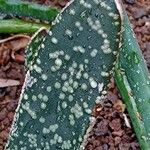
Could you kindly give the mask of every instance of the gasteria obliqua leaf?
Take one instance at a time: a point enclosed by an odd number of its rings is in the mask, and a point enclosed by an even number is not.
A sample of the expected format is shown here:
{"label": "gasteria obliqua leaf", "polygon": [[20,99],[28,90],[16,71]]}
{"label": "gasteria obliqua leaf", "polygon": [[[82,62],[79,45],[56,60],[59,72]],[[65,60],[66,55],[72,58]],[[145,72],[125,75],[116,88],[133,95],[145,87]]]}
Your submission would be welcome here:
{"label": "gasteria obliqua leaf", "polygon": [[42,23],[37,23],[33,22],[25,21],[18,19],[7,19],[1,20],[0,18],[0,33],[34,33],[39,30],[39,29],[43,27],[48,28],[50,28],[50,25]]}
{"label": "gasteria obliqua leaf", "polygon": [[23,17],[27,17],[35,19],[38,19],[42,21],[46,21],[50,22],[54,20],[54,19],[57,15],[59,11],[57,8],[51,7],[46,6],[42,5],[29,2],[27,2],[20,0],[0,0],[0,13],[8,14],[9,15]]}
{"label": "gasteria obliqua leaf", "polygon": [[52,28],[45,36],[37,35],[33,40],[27,49],[27,69],[28,71],[25,84],[27,84],[22,95],[16,114],[6,149],[14,150],[33,149],[40,150],[42,149],[49,150],[67,149],[71,150],[84,149],[84,141],[87,135],[86,132],[89,126],[90,120],[92,124],[94,121],[91,114],[93,106],[100,101],[101,97],[106,94],[106,89],[111,77],[111,73],[115,63],[118,52],[120,33],[120,19],[119,14],[114,2],[112,0],[107,2],[99,0],[76,0],[69,4],[60,14],[54,22]]}
{"label": "gasteria obliqua leaf", "polygon": [[115,68],[115,79],[118,87],[126,105],[136,133],[138,139],[142,150],[146,150],[150,149],[150,112],[149,114],[150,108],[150,76],[146,65],[144,60],[140,49],[130,25],[128,18],[126,14],[121,5],[120,6],[120,10],[122,17],[122,23],[123,27],[122,38],[119,57],[118,62]]}

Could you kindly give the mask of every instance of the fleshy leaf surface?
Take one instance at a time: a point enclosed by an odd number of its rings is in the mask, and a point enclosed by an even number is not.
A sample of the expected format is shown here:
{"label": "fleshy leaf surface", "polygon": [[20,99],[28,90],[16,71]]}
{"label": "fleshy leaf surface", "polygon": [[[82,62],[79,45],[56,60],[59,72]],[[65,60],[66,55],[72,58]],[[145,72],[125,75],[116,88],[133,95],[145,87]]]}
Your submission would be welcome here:
{"label": "fleshy leaf surface", "polygon": [[150,149],[150,113],[149,114],[150,106],[150,75],[146,64],[139,46],[132,29],[128,18],[122,6],[122,22],[123,26],[122,39],[121,43],[119,59],[115,68],[115,79],[119,90],[127,107],[129,114],[139,142],[140,146],[142,150],[146,150]]}
{"label": "fleshy leaf surface", "polygon": [[51,22],[54,20],[57,15],[59,11],[57,8],[45,6],[43,5],[33,3],[24,1],[22,0],[0,0],[0,13],[1,13],[13,16],[25,17],[29,17],[31,19],[38,19],[42,21],[46,21]]}
{"label": "fleshy leaf surface", "polygon": [[14,150],[21,149],[52,150],[67,149],[71,150],[84,149],[83,141],[90,122],[92,119],[92,109],[96,103],[100,102],[101,98],[106,94],[107,86],[110,80],[113,67],[114,67],[118,52],[120,34],[120,18],[117,9],[113,0],[107,2],[99,0],[75,0],[74,2],[70,3],[64,11],[62,11],[53,24],[55,24],[49,32],[44,36],[37,35],[33,40],[27,50],[27,69],[28,71],[25,84],[27,84],[25,88],[17,110],[14,122],[6,149]]}

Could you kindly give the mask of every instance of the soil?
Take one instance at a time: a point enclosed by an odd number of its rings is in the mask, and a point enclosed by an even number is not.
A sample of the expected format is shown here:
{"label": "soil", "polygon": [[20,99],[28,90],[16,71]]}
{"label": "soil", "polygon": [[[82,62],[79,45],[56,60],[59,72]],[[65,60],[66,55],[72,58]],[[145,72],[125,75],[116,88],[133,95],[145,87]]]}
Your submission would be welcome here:
{"label": "soil", "polygon": [[131,125],[128,114],[126,111],[125,105],[123,103],[121,98],[118,94],[118,92],[115,86],[113,78],[108,92],[107,97],[103,102],[102,104],[96,106],[96,107],[93,112],[94,116],[97,117],[96,123],[93,129],[90,134],[90,136],[88,139],[88,143],[86,147],[86,150],[139,150],[139,145],[137,141],[136,137]]}
{"label": "soil", "polygon": [[[93,111],[93,115],[97,118],[96,124],[90,134],[86,148],[86,150],[138,150],[139,146],[136,137],[129,119],[128,114],[120,96],[119,95],[115,85],[112,78],[112,81],[107,97],[101,105],[97,105]],[[25,74],[24,65],[24,49],[22,48],[14,52],[15,57],[12,57],[12,51],[9,47],[5,46],[5,51],[0,50],[0,79],[11,79],[15,80],[20,81],[20,86],[4,87],[0,88],[0,150],[3,150],[7,140],[9,131],[13,120],[14,113],[17,106],[19,97]],[[124,4],[130,18],[132,24],[140,46],[147,63],[149,70],[150,70],[150,0],[124,0]],[[35,0],[42,4],[43,3],[53,5],[60,7],[64,7],[67,1],[68,0]],[[0,39],[9,36],[7,35],[1,35]]]}

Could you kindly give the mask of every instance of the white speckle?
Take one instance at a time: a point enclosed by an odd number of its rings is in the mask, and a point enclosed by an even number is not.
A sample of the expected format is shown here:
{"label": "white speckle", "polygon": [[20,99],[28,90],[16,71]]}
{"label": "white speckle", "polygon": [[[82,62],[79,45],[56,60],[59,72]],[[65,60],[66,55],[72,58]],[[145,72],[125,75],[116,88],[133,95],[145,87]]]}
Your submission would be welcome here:
{"label": "white speckle", "polygon": [[83,61],[87,64],[90,62],[88,61],[90,60],[86,59]]}
{"label": "white speckle", "polygon": [[70,102],[73,101],[73,96],[71,95],[69,95],[68,99]]}
{"label": "white speckle", "polygon": [[75,10],[74,9],[70,9],[69,12],[70,15],[75,15]]}
{"label": "white speckle", "polygon": [[78,20],[76,23],[75,21],[75,26],[77,27],[81,26],[81,24]]}
{"label": "white speckle", "polygon": [[39,95],[38,93],[38,98],[41,99],[42,99],[43,95],[40,93]]}
{"label": "white speckle", "polygon": [[58,66],[61,66],[62,64],[62,60],[58,58],[55,60],[55,64]]}
{"label": "white speckle", "polygon": [[53,36],[51,40],[53,44],[57,44],[58,42],[58,40],[54,37]]}
{"label": "white speckle", "polygon": [[19,125],[23,127],[24,123],[22,122],[18,123],[21,124]]}
{"label": "white speckle", "polygon": [[74,70],[74,68],[73,67],[69,67],[69,71],[72,76],[73,76]]}
{"label": "white speckle", "polygon": [[98,90],[100,93],[103,89],[104,84],[103,83],[99,83],[98,86]]}
{"label": "white speckle", "polygon": [[59,55],[63,55],[62,56],[64,55],[64,51],[60,50],[62,51],[59,51]]}
{"label": "white speckle", "polygon": [[52,72],[56,72],[58,70],[53,66],[52,65],[51,70]]}
{"label": "white speckle", "polygon": [[81,136],[80,135],[78,139],[80,143],[81,141],[82,143],[82,139],[83,140]]}
{"label": "white speckle", "polygon": [[22,114],[23,112],[24,111],[20,108],[19,112]]}
{"label": "white speckle", "polygon": [[48,33],[51,37],[52,35],[52,31],[48,31]]}
{"label": "white speckle", "polygon": [[83,31],[83,27],[82,27],[80,22],[78,20],[76,23],[75,21],[75,26],[80,30],[78,31]]}
{"label": "white speckle", "polygon": [[76,81],[74,81],[73,86],[76,90],[78,87],[78,82]]}
{"label": "white speckle", "polygon": [[120,22],[116,22],[118,21],[114,22],[115,26],[117,26],[121,23]]}
{"label": "white speckle", "polygon": [[71,149],[72,145],[71,146],[71,141],[69,140],[65,141],[63,141],[61,148],[62,150],[67,149],[65,150],[70,149]]}
{"label": "white speckle", "polygon": [[53,53],[49,53],[50,60],[51,59],[59,58],[58,57],[59,55],[57,51]]}
{"label": "white speckle", "polygon": [[109,75],[109,73],[102,71],[101,74],[102,77],[108,77]]}
{"label": "white speckle", "polygon": [[37,96],[33,95],[32,96],[32,100],[35,101],[37,100]]}
{"label": "white speckle", "polygon": [[76,78],[79,79],[80,79],[82,75],[81,73],[81,69],[78,73],[77,71]]}
{"label": "white speckle", "polygon": [[59,98],[63,100],[65,98],[65,94],[64,93],[60,93]]}
{"label": "white speckle", "polygon": [[73,84],[73,79],[71,78],[69,78],[69,83],[70,85]]}
{"label": "white speckle", "polygon": [[66,80],[67,78],[67,74],[65,73],[63,73],[61,77],[62,80]]}
{"label": "white speckle", "polygon": [[99,95],[96,99],[95,103],[96,101],[96,105],[97,104],[101,103],[101,97]]}
{"label": "white speckle", "polygon": [[77,102],[74,106],[74,107],[71,108],[71,113],[73,113],[77,119],[81,117],[83,114],[83,112],[81,107]]}
{"label": "white speckle", "polygon": [[107,91],[102,91],[102,94],[105,95],[107,94]]}
{"label": "white speckle", "polygon": [[101,29],[99,29],[98,32],[98,34],[102,35],[104,31]]}
{"label": "white speckle", "polygon": [[114,13],[110,12],[108,15],[111,17],[115,16],[114,15]]}
{"label": "white speckle", "polygon": [[63,92],[67,92],[68,88],[67,90],[67,87],[63,86],[62,89]]}
{"label": "white speckle", "polygon": [[105,54],[109,54],[113,51],[109,48],[105,48],[107,49],[103,49],[103,51]]}
{"label": "white speckle", "polygon": [[79,65],[80,70],[84,71],[82,70],[84,70],[84,65],[82,64]]}
{"label": "white speckle", "polygon": [[75,124],[75,120],[73,115],[72,114],[70,115],[69,116],[70,125],[74,126],[73,125]]}
{"label": "white speckle", "polygon": [[117,51],[113,51],[113,54],[116,55],[119,53]]}
{"label": "white speckle", "polygon": [[35,64],[33,66],[34,70],[38,73],[41,73],[42,71],[42,69]]}
{"label": "white speckle", "polygon": [[73,49],[74,51],[82,53],[85,53],[85,49],[81,46],[74,46]]}
{"label": "white speckle", "polygon": [[51,92],[52,88],[51,90],[51,86],[49,86],[46,88],[47,92]]}
{"label": "white speckle", "polygon": [[103,32],[102,37],[106,39],[108,37],[106,33],[104,33]]}
{"label": "white speckle", "polygon": [[41,117],[40,117],[39,121],[42,123],[45,123],[45,118]]}
{"label": "white speckle", "polygon": [[88,106],[87,102],[83,102],[83,108],[88,108]]}
{"label": "white speckle", "polygon": [[47,80],[47,75],[46,74],[42,74],[41,77],[44,81]]}
{"label": "white speckle", "polygon": [[58,141],[58,143],[62,143],[62,137],[59,136],[57,139]]}
{"label": "white speckle", "polygon": [[91,9],[92,8],[91,4],[84,1],[85,0],[80,0],[80,4],[84,6],[86,8]]}
{"label": "white speckle", "polygon": [[41,109],[45,109],[46,108],[46,104],[45,103],[41,103]]}
{"label": "white speckle", "polygon": [[44,49],[45,47],[45,45],[43,44],[41,44],[41,48]]}
{"label": "white speckle", "polygon": [[24,94],[24,99],[27,100],[28,99],[28,95],[26,94]]}
{"label": "white speckle", "polygon": [[65,102],[66,101],[62,102],[62,107],[64,110],[67,106],[67,103]]}
{"label": "white speckle", "polygon": [[83,27],[79,27],[79,31],[83,31]]}
{"label": "white speckle", "polygon": [[88,73],[84,73],[83,76],[85,79],[88,79],[89,76]]}
{"label": "white speckle", "polygon": [[90,84],[92,88],[96,88],[98,86],[96,81],[92,80],[91,79]]}
{"label": "white speckle", "polygon": [[55,86],[56,89],[59,89],[61,86],[62,85],[58,82],[56,82],[54,86]]}
{"label": "white speckle", "polygon": [[41,64],[41,61],[38,57],[36,60],[37,64]]}
{"label": "white speckle", "polygon": [[78,51],[78,47],[74,46],[73,49],[74,51]]}
{"label": "white speckle", "polygon": [[65,56],[65,60],[69,61],[70,60],[70,56],[66,54]]}
{"label": "white speckle", "polygon": [[92,113],[91,109],[85,109],[85,111],[87,114],[91,114]]}
{"label": "white speckle", "polygon": [[73,62],[72,66],[73,68],[77,68],[77,66],[78,66],[76,62]]}
{"label": "white speckle", "polygon": [[53,133],[56,132],[57,128],[58,130],[58,124],[53,124],[55,125],[50,125],[49,128],[49,130],[53,132]]}
{"label": "white speckle", "polygon": [[74,91],[72,87],[70,86],[69,85],[67,89],[69,93],[73,93]]}
{"label": "white speckle", "polygon": [[30,107],[29,102],[26,102],[26,103],[22,105],[22,109],[26,110],[30,116],[34,119],[38,118],[37,117],[36,113],[29,108]]}
{"label": "white speckle", "polygon": [[76,145],[76,139],[74,139],[73,142],[74,145]]}
{"label": "white speckle", "polygon": [[104,41],[105,44],[110,44],[110,40],[109,42],[106,38]]}
{"label": "white speckle", "polygon": [[87,90],[87,86],[84,82],[81,86],[81,89],[86,90]]}
{"label": "white speckle", "polygon": [[92,49],[94,50],[90,53],[91,57],[96,57],[98,50],[94,49]]}
{"label": "white speckle", "polygon": [[43,96],[43,101],[46,102],[48,101],[48,96],[46,95]]}
{"label": "white speckle", "polygon": [[44,133],[42,134],[46,134],[50,133],[50,130],[44,127],[42,131]]}
{"label": "white speckle", "polygon": [[69,83],[70,82],[66,81],[64,82],[64,86],[68,88],[69,87]]}
{"label": "white speckle", "polygon": [[72,31],[68,29],[65,31],[65,33],[66,35],[71,36],[72,35]]}

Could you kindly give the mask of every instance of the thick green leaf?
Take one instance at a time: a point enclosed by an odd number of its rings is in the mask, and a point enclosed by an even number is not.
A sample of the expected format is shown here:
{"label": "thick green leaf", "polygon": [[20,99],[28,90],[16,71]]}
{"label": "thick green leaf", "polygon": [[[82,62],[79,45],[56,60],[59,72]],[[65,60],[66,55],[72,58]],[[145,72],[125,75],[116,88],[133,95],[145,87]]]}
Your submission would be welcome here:
{"label": "thick green leaf", "polygon": [[46,21],[50,22],[54,20],[54,19],[57,15],[59,11],[57,8],[51,7],[46,6],[33,3],[25,2],[21,0],[0,0],[0,13],[2,13],[15,16],[27,17],[35,19],[40,19],[42,21]]}
{"label": "thick green leaf", "polygon": [[119,59],[115,69],[115,77],[117,85],[123,98],[125,103],[126,103],[128,111],[130,116],[137,136],[140,144],[141,145],[141,149],[146,150],[150,149],[150,76],[146,65],[144,60],[140,49],[130,25],[128,18],[124,12],[122,15],[122,19],[123,29],[121,46]]}
{"label": "thick green leaf", "polygon": [[84,149],[84,136],[91,120],[91,123],[94,123],[92,119],[91,113],[95,103],[100,101],[101,97],[106,94],[106,89],[111,77],[111,73],[114,66],[118,51],[121,26],[120,28],[120,18],[116,6],[112,0],[108,1],[107,3],[95,0],[87,0],[85,3],[84,0],[76,0],[70,5],[59,15],[55,21],[56,25],[48,33],[41,44],[42,37],[37,36],[27,49],[28,53],[27,63],[28,69],[28,78],[25,83],[27,84],[19,105],[6,149],[14,150],[15,149],[24,149],[49,150],[67,149],[71,150]]}
{"label": "thick green leaf", "polygon": [[26,21],[25,21],[18,19],[9,19],[1,20],[0,18],[0,33],[34,33],[42,27],[49,28],[50,28],[50,25],[45,24],[41,23],[37,23]]}

